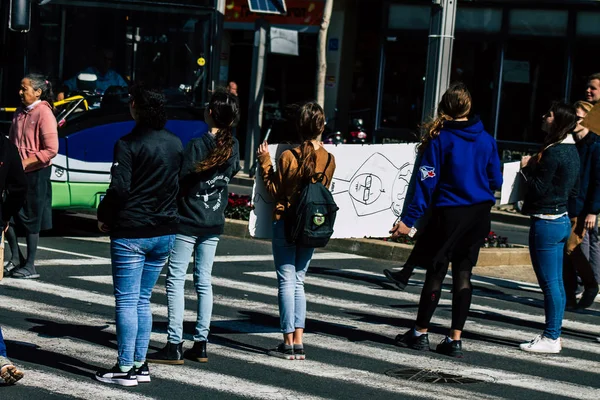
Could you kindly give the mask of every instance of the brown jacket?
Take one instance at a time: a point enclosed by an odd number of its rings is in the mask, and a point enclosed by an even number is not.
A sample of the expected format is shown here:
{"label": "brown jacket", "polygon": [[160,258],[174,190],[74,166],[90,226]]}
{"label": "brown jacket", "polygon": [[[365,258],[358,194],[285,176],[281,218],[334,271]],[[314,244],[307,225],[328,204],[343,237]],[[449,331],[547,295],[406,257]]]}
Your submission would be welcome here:
{"label": "brown jacket", "polygon": [[[299,154],[299,148],[285,150],[281,155],[278,161],[277,172],[274,171],[269,154],[264,154],[259,157],[259,162],[266,188],[269,193],[276,202],[273,217],[274,220],[280,220],[296,194],[295,190],[298,185],[299,178],[297,177],[298,163],[298,159],[292,154],[292,150]],[[331,161],[326,171],[324,170],[328,160],[328,152],[321,146],[316,152],[316,172],[325,172],[325,177],[323,184],[329,189],[336,166],[334,155],[331,156]]]}

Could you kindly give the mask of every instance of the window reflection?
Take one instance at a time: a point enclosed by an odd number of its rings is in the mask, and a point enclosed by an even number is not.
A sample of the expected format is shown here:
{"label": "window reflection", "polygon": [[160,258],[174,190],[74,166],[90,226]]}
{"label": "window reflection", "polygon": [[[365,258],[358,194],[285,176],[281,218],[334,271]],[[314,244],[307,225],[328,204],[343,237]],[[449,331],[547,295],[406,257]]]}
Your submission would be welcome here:
{"label": "window reflection", "polygon": [[511,38],[508,42],[505,56],[499,125],[498,139],[531,142],[542,142],[544,137],[540,129],[541,117],[547,110],[553,100],[561,100],[563,96],[565,65],[566,43],[559,39],[535,38]]}
{"label": "window reflection", "polygon": [[385,45],[385,55],[386,59],[384,75],[384,86],[383,91],[381,128],[400,128],[406,130],[415,131],[421,121],[427,53],[427,32],[418,32],[416,33],[408,33],[389,38]]}

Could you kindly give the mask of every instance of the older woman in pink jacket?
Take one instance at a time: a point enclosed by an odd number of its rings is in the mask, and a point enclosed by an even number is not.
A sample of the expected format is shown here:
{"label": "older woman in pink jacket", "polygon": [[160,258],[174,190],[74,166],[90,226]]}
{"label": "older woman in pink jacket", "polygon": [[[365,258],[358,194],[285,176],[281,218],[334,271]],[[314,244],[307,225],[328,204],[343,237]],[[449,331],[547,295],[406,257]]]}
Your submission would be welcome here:
{"label": "older woman in pink jacket", "polygon": [[20,94],[22,105],[16,112],[13,118],[9,136],[10,141],[16,145],[20,155],[27,180],[27,195],[25,204],[16,217],[15,222],[22,226],[26,234],[27,250],[26,259],[19,249],[16,233],[12,225],[7,232],[7,239],[11,252],[11,258],[4,270],[5,275],[15,278],[29,279],[40,278],[34,265],[40,230],[47,230],[52,228],[51,198],[52,198],[50,177],[51,169],[51,161],[56,155],[58,151],[58,143],[57,122],[53,112],[51,83],[42,75],[34,74],[29,74],[21,82]]}

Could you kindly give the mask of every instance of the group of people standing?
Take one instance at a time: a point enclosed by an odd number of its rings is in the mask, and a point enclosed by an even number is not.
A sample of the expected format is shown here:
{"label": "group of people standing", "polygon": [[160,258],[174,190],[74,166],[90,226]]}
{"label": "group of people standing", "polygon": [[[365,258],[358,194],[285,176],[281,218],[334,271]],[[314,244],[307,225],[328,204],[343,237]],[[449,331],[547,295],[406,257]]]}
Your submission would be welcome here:
{"label": "group of people standing", "polygon": [[[237,96],[229,90],[213,92],[204,114],[209,133],[190,141],[185,149],[177,136],[165,130],[167,119],[163,94],[139,84],[130,87],[129,108],[136,127],[115,144],[110,186],[98,209],[98,228],[109,235],[115,300],[118,355],[114,367],[96,372],[97,381],[131,387],[151,380],[148,363],[183,364],[185,359],[208,362],[207,344],[213,305],[211,274],[217,247],[224,228],[229,183],[240,169],[239,145],[232,132],[241,115]],[[480,119],[472,114],[472,98],[464,83],[455,83],[443,94],[436,118],[425,126],[415,168],[412,191],[401,216],[390,232],[394,236],[419,234],[410,263],[427,269],[414,327],[394,339],[398,346],[429,351],[428,326],[440,300],[443,280],[452,262],[453,293],[452,326],[435,351],[453,357],[463,357],[461,336],[471,304],[472,292],[471,276],[483,242],[490,229],[490,212],[503,181],[496,141],[485,130]],[[558,353],[564,307],[574,306],[578,273],[586,287],[578,306],[590,306],[599,287],[581,243],[598,243],[596,217],[600,210],[600,142],[581,123],[592,104],[580,101],[574,106],[555,102],[543,118],[542,128],[547,134],[543,147],[534,157],[523,157],[521,172],[528,189],[524,211],[531,216],[530,251],[533,265],[544,295],[546,322],[544,332],[520,347],[527,352]],[[306,314],[304,282],[314,250],[287,241],[284,227],[286,211],[296,202],[303,186],[317,177],[328,188],[336,168],[335,158],[318,141],[325,128],[325,113],[316,102],[308,102],[298,107],[295,123],[300,145],[282,153],[274,167],[266,141],[257,150],[261,178],[275,202],[272,247],[278,283],[278,297],[282,342],[267,353],[286,360],[303,360],[307,357],[303,342]],[[4,273],[15,278],[35,278],[35,252],[40,230],[49,227],[49,165],[57,150],[56,122],[47,96],[51,93],[50,83],[35,75],[22,80],[21,94],[23,106],[16,112],[9,140],[0,139],[0,181],[8,195],[2,204],[1,214],[12,254]],[[151,295],[164,265],[167,269],[168,330],[165,347],[147,355],[152,327]],[[193,347],[183,350],[184,291],[187,269],[193,255],[193,283],[197,294],[197,316]],[[7,359],[0,331],[0,376],[9,384],[21,378],[23,374]],[[10,222],[11,218],[21,223],[27,234],[28,258],[21,255]],[[402,286],[409,278],[386,271],[386,275]]]}
{"label": "group of people standing", "polygon": [[[436,348],[437,352],[455,357],[463,357],[461,335],[471,303],[472,286],[470,280],[479,252],[490,227],[490,209],[495,202],[494,191],[502,186],[502,178],[496,143],[484,130],[478,118],[470,116],[471,97],[465,85],[453,84],[443,96],[438,108],[438,117],[426,126],[412,179],[412,192],[399,220],[390,232],[392,236],[420,234],[412,253],[401,271],[384,270],[385,275],[401,289],[406,286],[415,266],[424,267],[427,271],[414,327],[395,339],[397,345],[429,352],[428,328],[441,294],[441,285],[451,261],[453,282],[452,325],[449,334]],[[533,267],[544,296],[545,330],[533,339],[520,345],[521,350],[537,353],[558,353],[562,350],[561,329],[565,309],[583,309],[592,305],[598,293],[598,270],[592,266],[600,260],[597,216],[600,212],[600,138],[587,127],[584,119],[593,106],[600,101],[600,73],[590,76],[585,101],[579,101],[573,105],[555,102],[543,117],[542,129],[546,134],[543,146],[536,155],[522,157],[520,172],[527,190],[523,210],[531,219],[529,246]],[[580,300],[576,301],[579,275],[584,287]]]}
{"label": "group of people standing", "polygon": [[[185,359],[203,362],[208,362],[207,344],[213,305],[211,277],[216,250],[225,224],[224,211],[228,201],[228,184],[240,168],[239,147],[231,132],[241,116],[236,95],[229,90],[213,92],[205,111],[205,120],[209,127],[208,133],[189,142],[185,149],[177,137],[164,129],[166,123],[165,100],[161,93],[136,84],[130,89],[130,112],[136,124],[132,132],[116,142],[111,184],[98,209],[98,224],[101,231],[109,233],[115,298],[118,352],[117,363],[111,368],[98,371],[94,377],[102,382],[128,386],[151,381],[148,363],[183,364]],[[323,170],[324,161],[329,156],[317,140],[324,130],[325,120],[322,108],[312,101],[299,107],[297,124],[302,146],[283,154],[276,172],[272,168],[266,142],[259,150],[264,178],[278,205],[275,214],[273,248],[279,283],[280,303],[284,342],[268,354],[284,358],[305,359],[302,340],[306,310],[306,301],[303,294],[303,282],[313,249],[298,248],[285,242],[279,216],[294,198],[301,184],[318,172],[323,172],[330,183],[336,163],[331,161]],[[150,297],[164,265],[167,265],[166,289],[168,304],[167,344],[157,352],[147,354],[152,324]],[[183,351],[184,288],[187,270],[193,254],[193,281],[197,296],[197,318],[192,347]]]}

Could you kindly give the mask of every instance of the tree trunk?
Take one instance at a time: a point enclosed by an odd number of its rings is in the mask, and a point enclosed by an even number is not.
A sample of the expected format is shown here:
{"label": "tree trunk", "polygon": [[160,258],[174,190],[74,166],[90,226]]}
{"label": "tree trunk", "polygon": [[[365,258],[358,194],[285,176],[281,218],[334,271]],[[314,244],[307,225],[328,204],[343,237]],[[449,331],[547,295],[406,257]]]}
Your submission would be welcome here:
{"label": "tree trunk", "polygon": [[326,58],[327,46],[327,36],[330,23],[333,5],[334,0],[325,0],[325,4],[323,16],[318,38],[317,69],[316,100],[321,107],[324,107],[325,99],[325,84],[327,69],[327,62]]}

